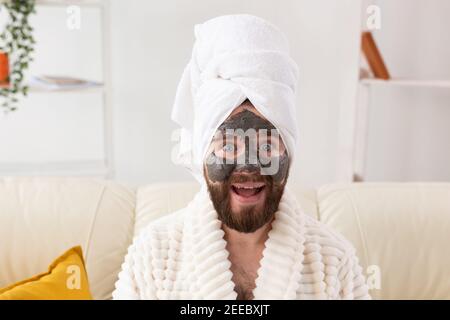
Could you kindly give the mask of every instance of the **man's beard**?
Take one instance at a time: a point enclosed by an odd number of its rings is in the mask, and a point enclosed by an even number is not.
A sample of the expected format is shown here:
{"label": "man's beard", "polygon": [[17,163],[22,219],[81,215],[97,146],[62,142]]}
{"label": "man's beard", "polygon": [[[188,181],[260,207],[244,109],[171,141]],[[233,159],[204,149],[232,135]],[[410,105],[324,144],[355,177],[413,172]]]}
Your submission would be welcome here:
{"label": "man's beard", "polygon": [[[234,173],[226,181],[213,183],[206,179],[207,184],[211,200],[220,220],[228,227],[242,233],[252,233],[266,224],[274,217],[282,197],[287,179],[282,183],[274,183],[272,176],[268,175],[252,174],[245,174]],[[230,199],[231,185],[234,183],[241,183],[244,182],[265,182],[265,199],[262,208],[255,205],[246,206],[238,212],[233,212]]]}

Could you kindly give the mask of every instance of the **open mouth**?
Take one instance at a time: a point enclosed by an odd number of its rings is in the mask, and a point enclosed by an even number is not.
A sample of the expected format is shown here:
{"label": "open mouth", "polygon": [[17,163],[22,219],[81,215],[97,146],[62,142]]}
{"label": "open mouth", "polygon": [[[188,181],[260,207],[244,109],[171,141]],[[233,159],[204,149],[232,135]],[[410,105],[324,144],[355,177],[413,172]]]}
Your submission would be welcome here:
{"label": "open mouth", "polygon": [[251,201],[258,200],[261,193],[262,193],[266,186],[264,182],[245,182],[241,183],[234,183],[231,185],[231,189],[233,193],[237,195],[240,200],[249,201]]}

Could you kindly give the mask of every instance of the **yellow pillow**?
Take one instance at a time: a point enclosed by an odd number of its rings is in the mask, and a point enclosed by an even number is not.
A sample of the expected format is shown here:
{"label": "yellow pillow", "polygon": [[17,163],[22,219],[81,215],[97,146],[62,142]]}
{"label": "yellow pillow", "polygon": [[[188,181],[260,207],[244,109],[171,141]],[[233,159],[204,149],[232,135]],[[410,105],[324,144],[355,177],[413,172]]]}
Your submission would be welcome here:
{"label": "yellow pillow", "polygon": [[43,273],[6,287],[0,290],[0,300],[43,300],[47,299],[64,300],[91,300],[92,297],[90,293],[87,275],[82,254],[82,250],[80,246],[76,246],[67,251],[53,262],[49,267],[48,272]]}

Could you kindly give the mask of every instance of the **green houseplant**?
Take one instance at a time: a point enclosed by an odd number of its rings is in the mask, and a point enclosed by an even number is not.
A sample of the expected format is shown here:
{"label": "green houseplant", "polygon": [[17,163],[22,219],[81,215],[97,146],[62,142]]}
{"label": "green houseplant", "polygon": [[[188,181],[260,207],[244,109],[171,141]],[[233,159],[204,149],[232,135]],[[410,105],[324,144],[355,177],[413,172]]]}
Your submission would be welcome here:
{"label": "green houseplant", "polygon": [[10,65],[10,70],[7,81],[9,84],[0,86],[0,100],[1,108],[5,111],[13,111],[17,109],[18,96],[22,95],[27,96],[28,87],[24,82],[24,73],[33,59],[32,55],[34,48],[33,28],[29,24],[29,18],[30,14],[35,13],[35,0],[0,0],[0,10],[7,10],[9,19],[0,35],[0,51],[8,56]]}

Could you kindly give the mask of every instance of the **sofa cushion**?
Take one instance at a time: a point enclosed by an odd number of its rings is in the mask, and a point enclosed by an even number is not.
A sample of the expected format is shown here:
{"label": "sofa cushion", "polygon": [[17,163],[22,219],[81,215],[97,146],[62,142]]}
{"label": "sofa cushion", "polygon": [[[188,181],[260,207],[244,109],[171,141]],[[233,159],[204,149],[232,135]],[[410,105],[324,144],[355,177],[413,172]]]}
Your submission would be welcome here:
{"label": "sofa cushion", "polygon": [[128,246],[131,242],[134,223],[135,197],[134,191],[113,182],[88,178],[74,178],[14,177],[16,178],[0,178],[0,233],[2,237],[0,244],[0,288],[7,285],[32,276],[46,269],[48,263],[66,249],[81,244],[83,251],[93,296],[97,299],[106,299],[110,297]]}
{"label": "sofa cushion", "polygon": [[[356,183],[352,184],[336,184],[324,186],[318,189],[319,219],[345,236],[356,248],[370,285],[375,288],[369,292],[373,298],[392,299],[450,299],[450,256],[449,252],[450,208],[450,183]],[[379,290],[376,278],[379,270]]]}

